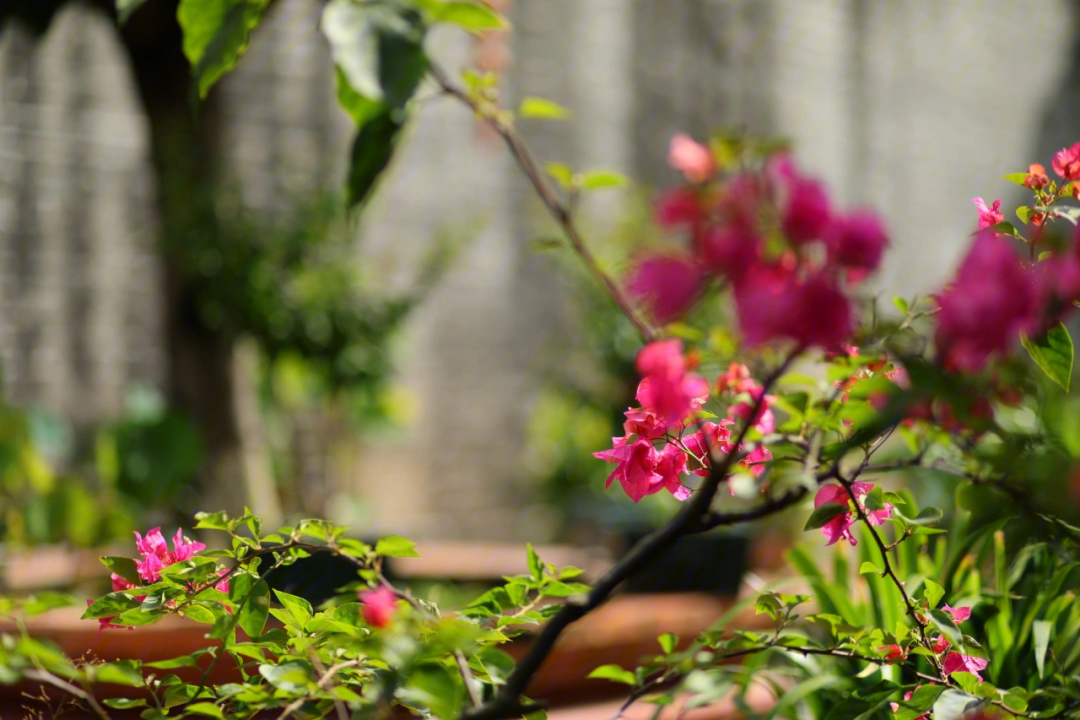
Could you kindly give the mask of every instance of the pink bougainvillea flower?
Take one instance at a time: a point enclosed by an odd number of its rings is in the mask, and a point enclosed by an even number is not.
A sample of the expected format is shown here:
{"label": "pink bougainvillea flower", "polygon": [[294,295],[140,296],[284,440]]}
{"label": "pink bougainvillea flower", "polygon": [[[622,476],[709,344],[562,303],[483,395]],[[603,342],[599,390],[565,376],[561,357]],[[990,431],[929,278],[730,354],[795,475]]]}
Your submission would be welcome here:
{"label": "pink bougainvillea flower", "polygon": [[1040,189],[1049,184],[1049,179],[1046,173],[1044,166],[1038,163],[1033,163],[1029,165],[1027,176],[1024,181],[1024,186],[1030,189]]}
{"label": "pink bougainvillea flower", "polygon": [[830,218],[830,205],[827,191],[821,182],[809,178],[795,177],[788,183],[785,203],[781,207],[781,227],[784,233],[791,242],[797,245],[816,240],[821,240],[829,226]]}
{"label": "pink bougainvillea flower", "polygon": [[992,206],[988,208],[983,198],[977,197],[972,200],[978,210],[978,225],[979,229],[984,229],[1004,221],[1004,215],[1000,212],[1001,200],[998,199],[993,202]]}
{"label": "pink bougainvillea flower", "polygon": [[683,501],[689,498],[691,494],[691,490],[682,483],[680,475],[687,473],[687,454],[673,444],[668,444],[658,455],[658,460],[655,470],[661,477],[662,484],[676,499]]}
{"label": "pink bougainvillea flower", "polygon": [[135,531],[137,552],[145,557],[153,555],[160,559],[164,559],[168,553],[168,548],[167,543],[161,532],[161,528],[157,527],[148,531],[145,538]]}
{"label": "pink bougainvillea flower", "polygon": [[943,610],[950,614],[955,622],[958,623],[962,622],[970,618],[972,609],[971,607],[966,607],[952,608],[947,604],[943,606]]}
{"label": "pink bougainvillea flower", "polygon": [[727,371],[719,376],[717,380],[717,390],[720,394],[729,390],[736,392],[752,392],[760,386],[752,378],[749,370],[746,365],[739,363],[731,362]]}
{"label": "pink bougainvillea flower", "polygon": [[[843,537],[853,546],[858,543],[849,529],[856,521],[858,516],[850,510],[840,513],[822,527],[822,532],[828,540],[827,545],[832,545]],[[824,485],[817,492],[814,503],[816,508],[828,503],[836,503],[850,508],[851,496],[844,487],[837,485]],[[886,502],[882,510],[866,511],[868,522],[873,525],[882,525],[891,515],[894,506]],[[863,498],[874,488],[873,484],[857,482],[852,485],[856,501],[863,508]]]}
{"label": "pink bougainvillea flower", "polygon": [[701,254],[708,269],[720,276],[735,282],[741,279],[749,268],[760,259],[762,239],[752,231],[744,229],[738,224],[712,226],[701,235]]}
{"label": "pink bougainvillea flower", "polygon": [[700,292],[703,276],[700,266],[694,259],[687,256],[666,253],[643,256],[636,261],[627,279],[627,288],[631,296],[647,308],[652,317],[659,323],[664,324],[674,321],[691,309]]}
{"label": "pink bougainvillea flower", "polygon": [[757,445],[739,464],[744,467],[759,478],[766,470],[766,463],[772,460],[772,454],[764,445]]}
{"label": "pink bougainvillea flower", "polygon": [[[763,389],[759,387],[753,387],[749,392],[750,398],[728,408],[728,414],[732,417],[740,418],[747,422],[752,423],[755,429],[765,436],[775,430],[775,417],[770,408],[776,396],[767,395],[761,401]],[[761,403],[755,417],[751,420],[751,415],[760,399]]]}
{"label": "pink bougainvillea flower", "polygon": [[668,164],[674,169],[682,173],[688,182],[698,184],[708,181],[716,172],[716,163],[712,154],[706,146],[694,140],[688,135],[684,133],[677,133],[672,137],[667,158]]}
{"label": "pink bougainvillea flower", "polygon": [[708,385],[702,378],[686,372],[686,362],[682,355],[682,343],[677,339],[652,342],[637,353],[636,364],[638,372],[644,376],[637,390],[637,399],[643,409],[655,414],[660,421],[670,425],[685,420],[693,410],[700,407],[709,392]]}
{"label": "pink bougainvillea flower", "polygon": [[157,581],[160,577],[161,570],[167,566],[157,554],[146,555],[142,560],[137,560],[135,565],[140,576],[145,582],[152,583]]}
{"label": "pink bougainvillea flower", "polygon": [[170,561],[168,564],[185,561],[191,559],[198,552],[205,549],[205,544],[193,541],[183,536],[183,530],[179,528],[172,539],[174,549],[168,556]]}
{"label": "pink bougainvillea flower", "polygon": [[363,617],[368,624],[378,628],[384,628],[390,624],[396,611],[397,595],[392,589],[384,585],[380,585],[376,590],[359,592],[359,599],[363,605]]}
{"label": "pink bougainvillea flower", "polygon": [[170,551],[159,526],[147,532],[145,538],[136,531],[136,546],[143,559],[136,562],[136,566],[141,578],[148,582],[156,582],[160,577],[161,570],[177,562],[182,562],[190,559],[198,552],[205,549],[205,544],[198,542],[194,542],[184,537],[182,529],[178,529],[172,540],[174,549]]}
{"label": "pink bougainvillea flower", "polygon": [[708,476],[710,471],[708,465],[710,454],[716,452],[727,453],[731,451],[729,426],[733,424],[731,418],[726,418],[719,423],[705,422],[697,432],[682,438],[683,445],[697,460],[702,461],[700,467],[692,472],[700,476]]}
{"label": "pink bougainvillea flower", "polygon": [[938,297],[939,312],[935,339],[940,357],[947,368],[973,372],[982,369],[991,354],[1006,351],[1022,331],[1029,333],[1038,326],[1039,296],[1033,275],[1025,271],[1013,250],[1006,240],[989,232],[982,232],[977,237],[959,269],[955,282]]}
{"label": "pink bougainvillea flower", "polygon": [[982,679],[979,672],[986,669],[988,665],[987,660],[973,656],[963,655],[956,652],[950,652],[946,657],[943,664],[943,670],[945,674],[949,675],[953,673],[962,671],[971,673],[981,681]]}
{"label": "pink bougainvillea flower", "polygon": [[877,214],[869,211],[859,211],[834,220],[830,228],[827,242],[830,262],[848,268],[871,272],[877,269],[889,241],[883,222]]}
{"label": "pink bougainvillea flower", "polygon": [[802,347],[838,348],[852,333],[853,319],[849,300],[835,285],[831,279],[820,273],[808,278],[800,278],[792,271],[780,266],[768,266],[756,265],[735,286],[735,298],[740,329],[748,346],[755,347],[777,339],[791,339]]}
{"label": "pink bougainvillea flower", "polygon": [[948,639],[941,635],[939,635],[933,639],[931,647],[934,652],[939,654],[945,651],[950,645]]}
{"label": "pink bougainvillea flower", "polygon": [[611,450],[594,453],[594,457],[612,463],[616,463],[616,467],[607,479],[606,487],[610,487],[613,480],[618,480],[626,493],[635,503],[647,495],[657,492],[664,487],[664,477],[656,470],[660,460],[657,452],[650,441],[640,438],[632,443],[628,443],[626,438],[613,438],[614,446]]}
{"label": "pink bougainvillea flower", "polygon": [[650,440],[662,437],[667,431],[667,424],[660,421],[655,414],[638,408],[630,408],[624,414],[627,420],[622,424],[627,435],[637,435]]}
{"label": "pink bougainvillea flower", "polygon": [[1060,176],[1066,180],[1075,180],[1080,179],[1080,142],[1069,147],[1064,148],[1056,153],[1053,157],[1051,165],[1054,171]]}

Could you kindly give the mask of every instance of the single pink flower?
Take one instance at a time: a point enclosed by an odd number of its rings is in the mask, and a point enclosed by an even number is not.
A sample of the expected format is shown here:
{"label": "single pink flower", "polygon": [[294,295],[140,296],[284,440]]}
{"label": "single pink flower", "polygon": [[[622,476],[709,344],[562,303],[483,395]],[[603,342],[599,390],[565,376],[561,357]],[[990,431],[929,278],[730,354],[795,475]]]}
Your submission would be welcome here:
{"label": "single pink flower", "polygon": [[161,527],[150,529],[144,539],[137,531],[135,531],[137,552],[145,557],[153,555],[160,559],[164,559],[168,553],[168,547],[166,541],[161,532]]}
{"label": "single pink flower", "polygon": [[988,231],[978,235],[958,271],[955,282],[938,297],[939,312],[935,338],[939,355],[947,368],[973,372],[981,370],[992,353],[1007,351],[1020,332],[1030,332],[1037,328],[1039,320],[1039,294],[1032,274],[1025,271],[1013,250],[1006,240]]}
{"label": "single pink flower", "polygon": [[692,308],[700,293],[703,277],[700,266],[690,257],[667,253],[641,257],[634,264],[626,283],[630,295],[647,308],[650,314],[658,323],[665,324],[676,320]]}
{"label": "single pink flower", "polygon": [[168,556],[170,561],[168,564],[185,561],[191,559],[198,552],[205,549],[205,544],[192,541],[183,536],[183,530],[179,528],[172,539],[174,549]]}
{"label": "single pink flower", "polygon": [[626,438],[613,438],[614,446],[611,450],[594,453],[594,457],[610,463],[616,463],[616,467],[607,479],[606,487],[610,487],[613,480],[618,480],[626,493],[635,502],[648,495],[659,491],[664,485],[664,478],[657,470],[659,459],[658,454],[650,441],[640,438],[632,443],[628,443]]}
{"label": "single pink flower", "polygon": [[1052,159],[1052,168],[1057,174],[1066,180],[1075,180],[1080,179],[1080,142],[1069,147],[1064,148],[1056,153]]}
{"label": "single pink flower", "polygon": [[950,643],[948,639],[941,635],[939,635],[933,639],[931,647],[934,652],[939,654],[944,652],[949,647]]}
{"label": "single pink flower", "polygon": [[731,362],[727,371],[719,376],[717,380],[717,391],[720,393],[730,390],[734,392],[752,392],[760,387],[756,381],[751,377],[750,372],[746,365],[739,363]]}
{"label": "single pink flower", "polygon": [[903,650],[897,643],[876,648],[879,651],[887,651],[885,659],[890,661],[895,660],[902,659],[906,656]]}
{"label": "single pink flower", "polygon": [[973,656],[963,655],[956,652],[950,652],[946,657],[943,664],[943,671],[948,675],[961,671],[972,673],[977,679],[982,680],[981,676],[979,672],[986,669],[988,665],[987,660]]}
{"label": "single pink flower", "polygon": [[869,211],[859,211],[834,220],[829,230],[827,242],[830,262],[848,268],[871,272],[877,269],[889,241],[883,222],[877,214]]}
{"label": "single pink flower", "polygon": [[724,419],[719,424],[705,421],[697,432],[683,437],[682,442],[684,446],[694,457],[703,462],[701,467],[693,471],[694,474],[704,477],[709,475],[710,470],[707,464],[710,460],[710,453],[715,452],[728,453],[730,449],[730,426],[734,423],[729,419]]}
{"label": "single pink flower", "polygon": [[972,609],[971,607],[952,608],[947,604],[943,606],[943,610],[950,614],[955,622],[958,624],[970,618]]}
{"label": "single pink flower", "polygon": [[668,430],[667,424],[660,421],[655,414],[638,408],[630,408],[624,414],[627,419],[623,425],[626,435],[637,435],[650,440],[662,437]]}
{"label": "single pink flower", "polygon": [[766,395],[753,419],[750,417],[762,395],[763,389],[758,386],[749,391],[750,399],[742,401],[728,408],[728,414],[732,417],[737,417],[753,424],[754,428],[763,435],[767,435],[775,430],[775,417],[770,408],[776,396]]}
{"label": "single pink flower", "polygon": [[367,623],[377,628],[384,628],[390,624],[396,611],[397,595],[392,589],[384,585],[380,585],[376,590],[359,592],[359,599],[364,606],[363,611],[364,618]]}
{"label": "single pink flower", "polygon": [[162,569],[167,566],[157,554],[151,554],[146,556],[141,560],[136,560],[136,568],[141,578],[148,583],[153,583],[160,579],[160,574]]}
{"label": "single pink flower", "polygon": [[682,173],[688,182],[698,184],[705,182],[715,174],[717,168],[714,157],[707,147],[697,142],[685,133],[677,133],[672,137],[667,158],[668,164],[674,169]]}
{"label": "single pink flower", "polygon": [[668,425],[684,421],[695,409],[699,408],[708,395],[708,384],[698,376],[687,373],[685,360],[682,356],[682,342],[674,339],[652,342],[639,351],[636,361],[637,370],[644,376],[639,384],[636,397],[644,410],[654,413],[660,421]]}
{"label": "single pink flower", "polygon": [[982,197],[977,197],[972,200],[978,210],[978,225],[979,229],[984,229],[1004,221],[1004,216],[1000,211],[1001,203],[1000,199],[995,200],[989,209]]}

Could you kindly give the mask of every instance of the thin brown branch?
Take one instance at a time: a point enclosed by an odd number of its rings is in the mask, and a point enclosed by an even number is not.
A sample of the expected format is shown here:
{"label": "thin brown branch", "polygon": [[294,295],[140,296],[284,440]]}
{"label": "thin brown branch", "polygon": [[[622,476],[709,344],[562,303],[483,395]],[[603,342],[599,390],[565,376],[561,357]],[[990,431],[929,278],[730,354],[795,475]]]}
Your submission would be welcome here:
{"label": "thin brown branch", "polygon": [[515,127],[504,120],[501,115],[492,108],[483,105],[454,83],[440,66],[429,60],[429,72],[441,89],[467,106],[502,138],[549,213],[560,226],[576,252],[592,275],[605,289],[615,304],[648,343],[655,339],[655,332],[635,311],[628,299],[612,278],[601,269],[596,259],[588,249],[574,220],[570,203],[562,201],[540,168],[533,154]]}
{"label": "thin brown branch", "polygon": [[[334,675],[342,670],[361,664],[362,660],[358,659],[354,659],[336,664],[332,666],[325,672],[316,685],[316,689],[321,690],[325,690],[330,683]],[[287,717],[301,708],[311,697],[311,693],[309,692],[298,698],[288,705],[278,717],[277,720],[286,720]]]}
{"label": "thin brown branch", "polygon": [[479,693],[476,686],[476,682],[468,666],[468,662],[463,652],[457,649],[454,654],[460,673],[473,706],[478,707],[483,704],[482,698]]}

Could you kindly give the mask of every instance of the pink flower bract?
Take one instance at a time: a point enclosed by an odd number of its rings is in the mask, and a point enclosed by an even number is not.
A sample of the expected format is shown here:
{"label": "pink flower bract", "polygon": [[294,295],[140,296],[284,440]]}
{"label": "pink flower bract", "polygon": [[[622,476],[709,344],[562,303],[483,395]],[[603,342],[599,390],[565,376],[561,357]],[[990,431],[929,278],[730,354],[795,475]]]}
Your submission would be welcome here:
{"label": "pink flower bract", "polygon": [[869,211],[858,211],[845,217],[839,218],[833,222],[828,239],[829,257],[830,261],[845,267],[870,272],[878,268],[889,241],[883,222],[877,214]]}
{"label": "pink flower bract", "polygon": [[[857,542],[849,529],[857,521],[857,515],[849,509],[829,520],[822,528],[822,532],[828,540],[827,545],[831,545],[844,537],[853,547]],[[824,485],[816,492],[814,504],[816,508],[828,503],[834,503],[849,507],[851,496],[843,486],[835,485]],[[885,503],[882,510],[866,511],[868,522],[873,525],[881,525],[890,517],[893,509],[891,504]],[[873,484],[857,482],[851,486],[857,503],[862,507],[864,498],[874,488]]]}
{"label": "pink flower bract", "polygon": [[789,339],[804,347],[836,348],[849,338],[853,329],[853,319],[849,300],[828,277],[820,274],[805,279],[780,266],[759,266],[751,269],[735,287],[735,298],[740,329],[748,346],[758,346],[777,339]]}
{"label": "pink flower bract", "polygon": [[698,296],[703,278],[699,265],[690,257],[671,254],[659,254],[639,258],[627,280],[627,289],[633,297],[646,306],[654,319],[662,325],[680,318],[692,307]]}
{"label": "pink flower bract", "polygon": [[376,590],[360,592],[358,597],[363,605],[363,617],[367,623],[377,628],[383,628],[389,625],[396,611],[397,594],[390,588],[382,584]]}
{"label": "pink flower bract", "polygon": [[943,606],[943,610],[950,614],[955,622],[958,623],[962,622],[970,618],[972,609],[971,607],[952,608],[947,604]]}
{"label": "pink flower bract", "polygon": [[651,343],[640,350],[636,360],[637,370],[644,376],[637,389],[637,398],[643,409],[655,414],[660,421],[668,425],[684,421],[708,396],[708,384],[698,376],[686,373],[686,365],[682,353],[682,343],[678,340],[664,340]]}
{"label": "pink flower bract", "polygon": [[1007,240],[984,231],[977,236],[969,252],[962,262],[954,284],[939,296],[938,324],[935,335],[938,352],[946,367],[966,371],[979,371],[992,353],[1006,351],[1022,332],[1030,332],[1038,323],[1039,298],[1032,274],[1026,272]]}
{"label": "pink flower bract", "polygon": [[943,671],[948,675],[960,671],[972,673],[981,681],[982,679],[979,673],[987,668],[988,664],[987,660],[973,656],[969,656],[954,652],[950,652],[946,657],[943,664]]}
{"label": "pink flower bract", "polygon": [[1004,221],[1004,215],[1000,212],[1001,200],[998,199],[993,202],[992,206],[988,208],[982,197],[977,197],[972,200],[978,210],[978,226],[981,230]]}
{"label": "pink flower bract", "polygon": [[1060,150],[1053,156],[1051,165],[1053,169],[1058,175],[1067,180],[1075,180],[1080,179],[1080,142],[1071,146]]}
{"label": "pink flower bract", "polygon": [[669,165],[683,174],[687,181],[693,183],[702,183],[710,179],[716,171],[716,164],[712,154],[707,147],[697,142],[685,133],[676,133],[671,140],[667,160]]}

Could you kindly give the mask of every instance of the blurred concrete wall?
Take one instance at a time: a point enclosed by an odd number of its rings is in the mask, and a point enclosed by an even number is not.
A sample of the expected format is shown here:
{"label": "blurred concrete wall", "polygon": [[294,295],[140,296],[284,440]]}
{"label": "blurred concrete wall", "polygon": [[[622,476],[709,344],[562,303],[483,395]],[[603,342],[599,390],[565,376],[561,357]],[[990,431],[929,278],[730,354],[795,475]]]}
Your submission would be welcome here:
{"label": "blurred concrete wall", "polygon": [[[927,292],[945,280],[975,223],[971,197],[1011,192],[999,177],[1080,137],[1076,125],[1076,7],[1065,0],[1030,3],[959,0],[515,0],[506,96],[543,95],[574,109],[571,122],[522,124],[542,159],[619,170],[655,186],[675,180],[663,159],[671,133],[733,127],[792,137],[804,165],[828,179],[842,203],[875,205],[886,213],[894,235],[889,268],[878,282],[886,294]],[[373,531],[393,530],[421,537],[517,538],[541,535],[548,524],[519,467],[524,424],[538,380],[560,361],[573,326],[550,262],[525,246],[548,223],[502,147],[454,102],[427,99],[361,228],[363,254],[387,289],[408,288],[419,256],[437,232],[470,237],[449,275],[413,319],[403,342],[401,382],[413,408],[407,428],[366,440],[352,469],[334,470],[339,490],[329,511]],[[86,422],[116,412],[123,387],[134,380],[160,381],[162,364],[144,127],[106,22],[74,7],[63,12],[40,47],[14,32],[0,41],[0,347],[10,396]],[[225,82],[224,135],[243,200],[248,206],[274,213],[300,193],[340,182],[351,128],[335,106],[327,50],[317,30],[318,0],[280,0],[235,75]],[[435,55],[453,69],[472,62],[474,40],[448,31],[430,42]],[[585,207],[591,234],[602,235],[618,216],[621,194],[609,193]]]}

